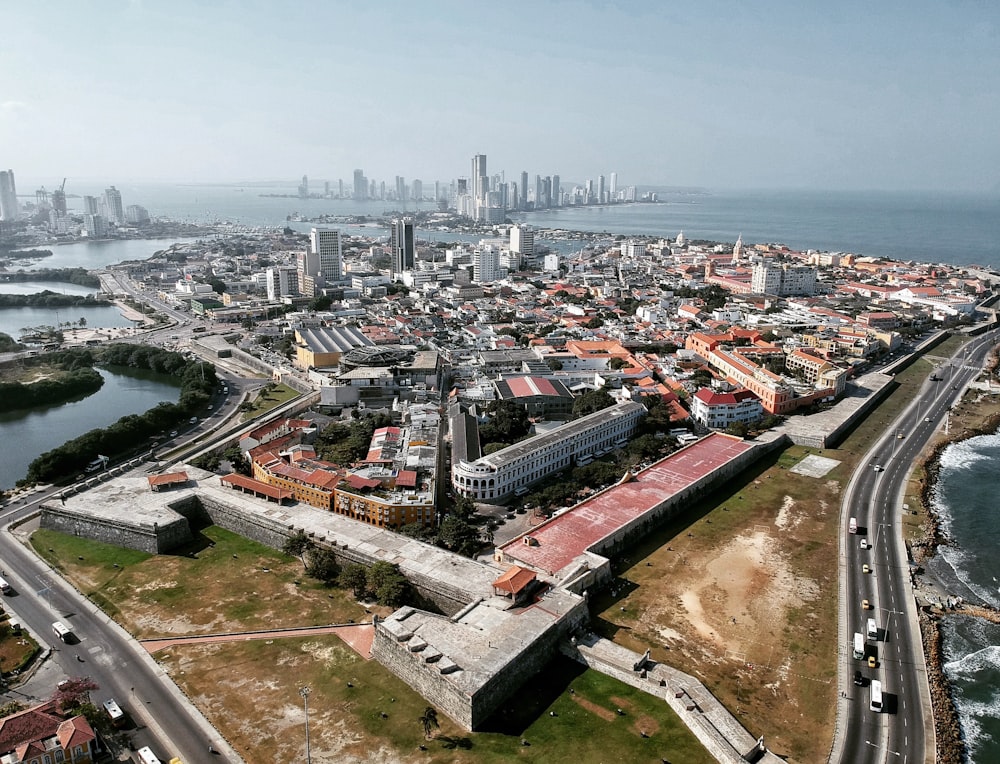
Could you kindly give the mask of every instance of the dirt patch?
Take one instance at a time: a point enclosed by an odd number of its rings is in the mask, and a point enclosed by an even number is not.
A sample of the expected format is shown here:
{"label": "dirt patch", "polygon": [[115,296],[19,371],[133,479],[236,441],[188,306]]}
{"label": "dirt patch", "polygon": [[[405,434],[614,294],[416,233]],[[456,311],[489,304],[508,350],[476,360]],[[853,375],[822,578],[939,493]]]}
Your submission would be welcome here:
{"label": "dirt patch", "polygon": [[[706,511],[691,510],[697,519],[671,534],[654,538],[622,575],[626,596],[598,602],[605,635],[639,653],[650,648],[653,658],[696,675],[753,734],[767,733],[772,750],[794,761],[814,761],[823,756],[833,729],[836,689],[836,534],[840,491],[850,468],[842,454],[831,452],[841,464],[821,478],[792,473],[790,468],[811,450],[792,448],[720,497]],[[636,729],[651,735],[653,731],[637,724]]]}
{"label": "dirt patch", "polygon": [[651,737],[659,731],[660,727],[659,722],[651,716],[645,715],[640,715],[632,726],[635,733],[641,736]]}
{"label": "dirt patch", "polygon": [[611,721],[615,718],[616,714],[612,711],[601,706],[591,701],[574,694],[571,699],[580,706],[591,713],[607,721]]}

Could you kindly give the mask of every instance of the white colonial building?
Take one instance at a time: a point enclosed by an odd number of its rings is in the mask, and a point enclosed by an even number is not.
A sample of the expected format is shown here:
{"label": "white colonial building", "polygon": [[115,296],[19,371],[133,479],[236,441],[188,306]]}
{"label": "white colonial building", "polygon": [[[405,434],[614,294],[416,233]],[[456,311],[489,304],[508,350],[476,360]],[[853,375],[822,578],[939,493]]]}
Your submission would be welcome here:
{"label": "white colonial building", "polygon": [[647,411],[641,403],[628,402],[616,405],[573,421],[544,434],[520,442],[471,462],[462,459],[452,466],[452,481],[456,492],[477,501],[496,501],[515,493],[557,471],[571,466],[589,463],[592,459],[626,443]]}

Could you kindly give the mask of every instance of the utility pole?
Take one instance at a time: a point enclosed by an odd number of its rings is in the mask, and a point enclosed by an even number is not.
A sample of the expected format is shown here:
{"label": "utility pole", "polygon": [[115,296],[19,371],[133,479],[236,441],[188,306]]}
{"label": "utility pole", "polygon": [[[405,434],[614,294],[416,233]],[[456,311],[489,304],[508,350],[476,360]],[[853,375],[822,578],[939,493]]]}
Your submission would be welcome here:
{"label": "utility pole", "polygon": [[306,754],[306,764],[311,764],[310,740],[309,735],[308,704],[308,697],[310,693],[310,687],[306,686],[300,688],[299,693],[303,699],[305,716],[305,732]]}

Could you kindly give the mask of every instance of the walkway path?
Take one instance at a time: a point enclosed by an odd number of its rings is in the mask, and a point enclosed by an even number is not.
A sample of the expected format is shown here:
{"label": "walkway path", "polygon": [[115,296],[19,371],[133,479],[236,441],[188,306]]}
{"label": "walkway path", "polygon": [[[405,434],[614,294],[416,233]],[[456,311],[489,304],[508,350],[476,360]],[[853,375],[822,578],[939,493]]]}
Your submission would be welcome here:
{"label": "walkway path", "polygon": [[281,629],[277,630],[174,637],[139,640],[140,644],[151,654],[168,647],[181,644],[192,644],[215,643],[268,639],[293,638],[317,635],[336,634],[349,646],[357,652],[366,660],[371,660],[371,648],[374,636],[374,626],[370,624],[342,624],[310,627]]}

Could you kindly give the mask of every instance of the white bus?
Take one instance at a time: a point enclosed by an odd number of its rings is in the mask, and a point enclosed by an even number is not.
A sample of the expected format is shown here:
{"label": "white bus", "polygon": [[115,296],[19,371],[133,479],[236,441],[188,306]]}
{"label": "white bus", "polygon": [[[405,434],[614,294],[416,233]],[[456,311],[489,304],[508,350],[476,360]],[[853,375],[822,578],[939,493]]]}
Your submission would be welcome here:
{"label": "white bus", "polygon": [[882,710],[882,686],[880,680],[872,680],[870,687],[870,710],[879,714]]}
{"label": "white bus", "polygon": [[865,654],[865,643],[861,633],[854,633],[853,648],[853,659],[863,659]]}
{"label": "white bus", "polygon": [[68,642],[73,631],[65,625],[61,621],[57,621],[52,624],[52,626],[55,636],[64,642]]}
{"label": "white bus", "polygon": [[124,713],[114,699],[108,699],[103,703],[103,707],[110,719],[113,725],[117,727],[123,724],[125,720]]}
{"label": "white bus", "polygon": [[147,746],[138,749],[137,754],[141,764],[161,764],[161,762],[155,755],[150,748]]}

